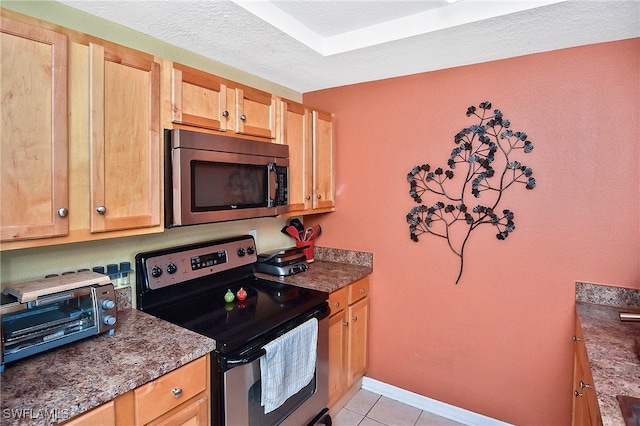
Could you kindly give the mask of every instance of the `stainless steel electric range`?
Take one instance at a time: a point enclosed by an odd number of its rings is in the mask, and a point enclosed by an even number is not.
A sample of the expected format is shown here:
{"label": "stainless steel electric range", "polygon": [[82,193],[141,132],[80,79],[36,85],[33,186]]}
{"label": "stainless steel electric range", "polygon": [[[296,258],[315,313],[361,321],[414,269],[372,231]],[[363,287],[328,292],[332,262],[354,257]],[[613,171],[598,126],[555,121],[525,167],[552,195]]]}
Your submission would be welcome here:
{"label": "stainless steel electric range", "polygon": [[[257,255],[253,237],[249,235],[157,250],[136,255],[137,295],[137,309],[216,340],[216,348],[211,357],[211,405],[212,425],[291,425],[332,424],[326,406],[328,398],[328,322],[329,310],[327,293],[257,278],[254,274]],[[261,358],[265,355],[265,346],[279,339],[290,336],[311,321],[317,321],[317,337],[315,364],[311,380],[276,409],[268,412],[262,398]]]}

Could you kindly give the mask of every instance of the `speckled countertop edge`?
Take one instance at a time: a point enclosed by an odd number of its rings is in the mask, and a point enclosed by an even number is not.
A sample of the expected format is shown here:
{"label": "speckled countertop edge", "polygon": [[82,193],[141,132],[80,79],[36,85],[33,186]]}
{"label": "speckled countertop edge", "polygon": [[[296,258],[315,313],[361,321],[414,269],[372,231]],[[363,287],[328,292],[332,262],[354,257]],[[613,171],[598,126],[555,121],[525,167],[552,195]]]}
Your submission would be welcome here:
{"label": "speckled countertop edge", "polygon": [[605,426],[624,426],[624,421],[615,395],[627,395],[640,398],[640,359],[636,354],[634,348],[634,339],[640,339],[640,323],[624,322],[620,321],[619,314],[621,310],[640,308],[640,290],[589,283],[576,283],[576,309],[582,329],[602,419]]}
{"label": "speckled countertop edge", "polygon": [[129,309],[118,312],[118,321],[114,336],[99,335],[8,364],[1,376],[0,403],[2,411],[2,425],[48,425],[67,420],[159,377],[215,350],[215,341],[137,310]]}

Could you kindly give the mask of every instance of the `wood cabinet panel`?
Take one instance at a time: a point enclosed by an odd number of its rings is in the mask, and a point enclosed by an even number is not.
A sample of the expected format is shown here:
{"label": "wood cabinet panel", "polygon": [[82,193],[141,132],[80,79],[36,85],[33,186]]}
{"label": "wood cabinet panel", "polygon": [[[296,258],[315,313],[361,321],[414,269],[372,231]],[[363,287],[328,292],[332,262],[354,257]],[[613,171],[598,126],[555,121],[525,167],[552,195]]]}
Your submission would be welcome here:
{"label": "wood cabinet panel", "polygon": [[121,51],[92,43],[89,47],[90,81],[91,210],[91,232],[99,232],[156,226],[160,224],[160,117],[159,113],[160,79],[160,65],[144,55],[138,56],[128,51]]}
{"label": "wood cabinet panel", "polygon": [[347,386],[351,387],[358,377],[362,377],[366,371],[368,366],[368,333],[369,311],[369,298],[363,298],[354,304],[349,306],[348,311],[349,331],[348,342],[349,340],[347,360]]}
{"label": "wood cabinet panel", "polygon": [[238,133],[271,139],[275,139],[276,129],[276,100],[271,94],[252,88],[244,87],[235,89],[236,100],[236,132]]}
{"label": "wood cabinet panel", "polygon": [[226,130],[229,113],[227,105],[227,86],[220,78],[186,66],[174,63],[172,71],[172,122],[192,126],[216,130]]}
{"label": "wood cabinet panel", "polygon": [[209,409],[208,411],[209,399],[204,396],[203,397],[194,399],[195,400],[175,409],[163,416],[149,423],[148,426],[207,426],[209,422],[208,415]]}
{"label": "wood cabinet panel", "polygon": [[591,372],[586,347],[584,343],[582,330],[579,319],[576,315],[576,327],[573,339],[575,343],[574,352],[573,402],[572,411],[572,425],[577,426],[602,426],[602,419],[597,398],[594,381]]}
{"label": "wood cabinet panel", "polygon": [[207,389],[207,371],[206,358],[203,357],[157,379],[135,390],[136,419],[138,424],[145,424],[158,417]]}
{"label": "wood cabinet panel", "polygon": [[103,426],[116,426],[116,422],[115,401],[110,401],[86,413],[76,417],[65,423],[65,426],[94,426],[98,425]]}
{"label": "wood cabinet panel", "polygon": [[332,210],[335,206],[335,172],[334,168],[335,160],[335,144],[333,134],[333,116],[329,113],[317,111],[313,111],[313,157],[314,161],[313,178],[313,208],[317,210]]}
{"label": "wood cabinet panel", "polygon": [[282,128],[282,143],[289,146],[289,162],[290,172],[289,193],[289,212],[301,212],[311,209],[312,205],[311,199],[313,190],[312,186],[313,160],[311,125],[311,114],[309,109],[300,104],[286,100],[281,100]]}
{"label": "wood cabinet panel", "polygon": [[0,209],[1,241],[10,241],[67,235],[69,228],[67,212],[69,207],[68,192],[68,115],[67,108],[68,54],[68,40],[67,35],[2,16],[0,28],[0,87],[2,124],[0,128],[2,184],[0,192]]}
{"label": "wood cabinet panel", "polygon": [[[369,278],[365,277],[330,294],[329,301],[331,312],[329,327],[329,407],[335,405],[365,373],[368,367],[368,333],[369,311]],[[362,293],[360,289],[367,289]],[[348,298],[353,297],[353,302]]]}

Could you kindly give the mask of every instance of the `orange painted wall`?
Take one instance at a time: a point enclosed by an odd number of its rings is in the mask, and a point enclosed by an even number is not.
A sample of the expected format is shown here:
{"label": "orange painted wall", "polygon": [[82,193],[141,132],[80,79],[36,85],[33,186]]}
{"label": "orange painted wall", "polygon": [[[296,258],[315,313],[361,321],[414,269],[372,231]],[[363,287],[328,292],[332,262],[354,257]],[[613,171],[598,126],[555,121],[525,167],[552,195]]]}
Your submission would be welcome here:
{"label": "orange painted wall", "polygon": [[[337,212],[305,219],[306,223],[321,223],[324,229],[317,245],[374,252],[371,298],[369,377],[442,401],[518,425],[567,425],[571,417],[572,335],[574,324],[574,282],[586,281],[640,289],[640,38],[570,49],[337,88],[305,94],[304,102],[334,112],[337,144]],[[453,135],[473,122],[465,116],[466,108],[488,99],[511,120],[513,130],[525,130],[536,147],[531,154],[517,157],[533,168],[538,185],[532,192],[516,186],[506,192],[501,206],[515,212],[516,230],[504,241],[496,240],[494,227],[480,227],[471,234],[461,283],[453,285],[458,271],[457,260],[442,238],[424,236],[418,244],[409,239],[405,215],[414,205],[405,176],[412,166],[426,162],[444,167],[453,147]]]}

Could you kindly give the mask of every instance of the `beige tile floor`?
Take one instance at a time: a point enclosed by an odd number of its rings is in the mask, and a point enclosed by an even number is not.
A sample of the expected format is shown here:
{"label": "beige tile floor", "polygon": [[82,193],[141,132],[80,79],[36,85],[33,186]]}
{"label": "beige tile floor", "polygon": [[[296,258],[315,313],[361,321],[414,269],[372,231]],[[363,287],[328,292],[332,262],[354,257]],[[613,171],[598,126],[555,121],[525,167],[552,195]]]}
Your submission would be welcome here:
{"label": "beige tile floor", "polygon": [[394,400],[363,389],[361,389],[333,419],[333,426],[460,426],[460,423],[438,416],[420,409]]}

